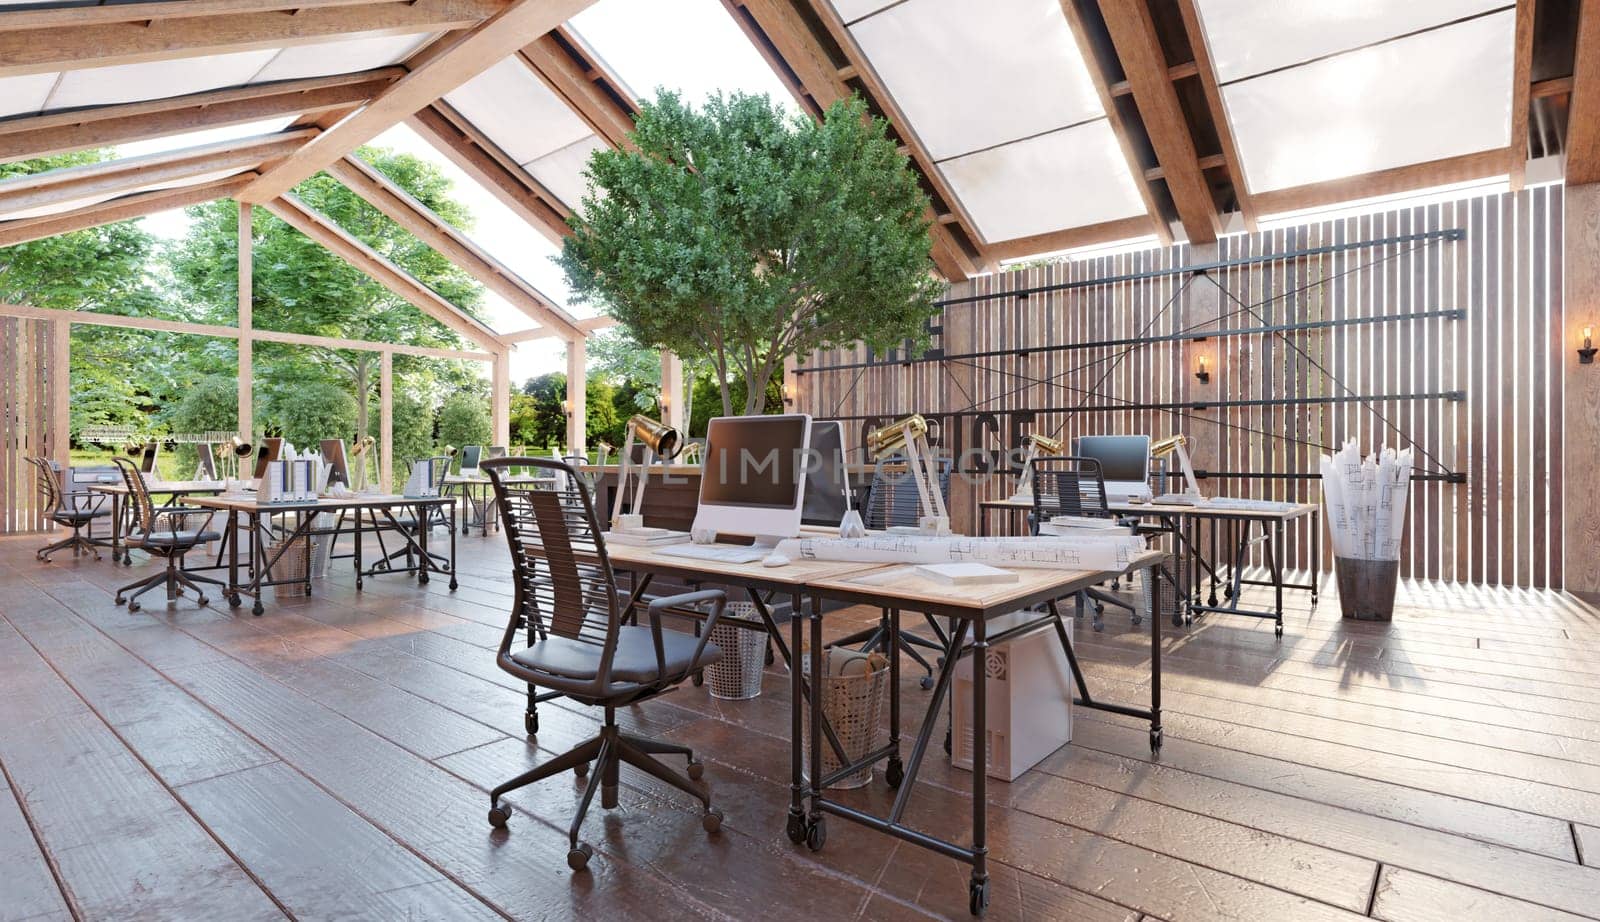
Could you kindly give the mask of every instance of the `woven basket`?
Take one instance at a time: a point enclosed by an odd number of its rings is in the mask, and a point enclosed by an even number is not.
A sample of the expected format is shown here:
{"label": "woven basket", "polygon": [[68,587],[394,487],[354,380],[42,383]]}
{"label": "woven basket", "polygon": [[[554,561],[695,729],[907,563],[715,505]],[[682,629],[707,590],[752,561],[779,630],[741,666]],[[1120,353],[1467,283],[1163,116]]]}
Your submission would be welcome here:
{"label": "woven basket", "polygon": [[281,546],[287,548],[271,567],[271,579],[275,581],[290,580],[294,581],[274,586],[276,597],[280,599],[307,597],[307,569],[310,558],[314,556],[316,539],[303,536],[290,542],[276,540],[266,552],[266,560],[271,562]]}
{"label": "woven basket", "polygon": [[[768,639],[767,632],[721,622],[712,630],[709,640],[722,651],[722,657],[706,669],[707,686],[712,697],[728,700],[746,700],[760,696]],[[758,617],[752,602],[731,601],[726,603],[725,615],[753,621]]]}
{"label": "woven basket", "polygon": [[[835,732],[848,760],[853,762],[884,744],[887,735],[884,720],[884,710],[890,670],[886,667],[865,674],[852,676],[824,676],[821,681],[822,710]],[[830,789],[854,789],[870,784],[874,774],[874,767],[869,765],[826,786]],[[802,708],[803,724],[802,749],[806,778],[810,779],[810,707]],[[822,775],[827,776],[842,766],[824,734],[822,741]],[[802,647],[802,670],[809,682],[811,675],[811,657],[807,640]]]}

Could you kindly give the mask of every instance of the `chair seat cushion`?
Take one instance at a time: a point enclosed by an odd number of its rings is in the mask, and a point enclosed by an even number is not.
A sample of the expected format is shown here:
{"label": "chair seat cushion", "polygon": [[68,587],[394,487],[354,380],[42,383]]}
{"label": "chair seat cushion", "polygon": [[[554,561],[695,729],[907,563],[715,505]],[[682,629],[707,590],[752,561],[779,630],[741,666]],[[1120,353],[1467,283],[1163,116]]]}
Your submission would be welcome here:
{"label": "chair seat cushion", "polygon": [[62,509],[51,514],[51,518],[58,523],[65,525],[82,524],[109,514],[108,510],[100,509]]}
{"label": "chair seat cushion", "polygon": [[213,531],[180,531],[175,533],[168,531],[156,531],[151,534],[134,536],[129,542],[144,547],[175,548],[191,547],[197,544],[219,540],[222,535]]}
{"label": "chair seat cushion", "polygon": [[[530,647],[512,654],[512,659],[527,668],[567,678],[586,679],[596,676],[602,649],[599,644],[551,634]],[[621,626],[610,677],[613,682],[652,683],[659,679],[651,630],[645,626]],[[662,629],[665,672],[666,676],[678,676],[707,666],[721,659],[721,650],[708,641],[697,663],[692,661],[698,638],[681,631]]]}

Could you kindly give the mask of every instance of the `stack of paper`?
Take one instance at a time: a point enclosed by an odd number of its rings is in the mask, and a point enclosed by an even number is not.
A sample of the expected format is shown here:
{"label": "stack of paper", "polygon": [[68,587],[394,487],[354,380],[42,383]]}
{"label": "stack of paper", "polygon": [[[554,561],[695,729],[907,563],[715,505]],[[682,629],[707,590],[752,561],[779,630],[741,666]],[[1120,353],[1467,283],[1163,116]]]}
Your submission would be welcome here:
{"label": "stack of paper", "polygon": [[1362,459],[1352,439],[1331,457],[1323,455],[1321,462],[1324,502],[1335,555],[1349,559],[1374,560],[1398,560],[1407,496],[1413,465],[1411,449],[1383,449],[1381,453]]}

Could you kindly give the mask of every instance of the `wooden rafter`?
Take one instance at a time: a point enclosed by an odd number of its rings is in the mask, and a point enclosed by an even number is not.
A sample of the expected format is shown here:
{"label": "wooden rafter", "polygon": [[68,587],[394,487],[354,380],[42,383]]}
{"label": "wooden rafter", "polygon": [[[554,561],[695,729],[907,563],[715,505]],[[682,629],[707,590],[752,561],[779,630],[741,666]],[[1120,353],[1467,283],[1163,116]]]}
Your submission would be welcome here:
{"label": "wooden rafter", "polygon": [[1568,131],[1566,141],[1566,181],[1570,186],[1600,181],[1600,3],[1591,1],[1581,4],[1568,115]]}
{"label": "wooden rafter", "polygon": [[[547,327],[540,327],[535,329],[520,330],[503,336],[504,341],[514,344],[558,336],[567,337],[558,330]],[[617,321],[607,314],[594,317],[577,320],[577,328],[580,334],[588,334],[597,330],[609,328],[617,325]]]}
{"label": "wooden rafter", "polygon": [[[1133,144],[1131,129],[1122,117],[1113,97],[1111,86],[1089,39],[1083,12],[1078,5],[1079,0],[1060,0],[1060,5],[1079,50],[1119,148],[1146,210],[1151,231],[1162,245],[1169,246],[1174,242],[1172,232],[1154,196],[1149,177]],[[1094,0],[1080,0],[1091,4]]]}
{"label": "wooden rafter", "polygon": [[598,58],[589,53],[572,32],[564,27],[557,27],[523,48],[519,54],[540,79],[603,139],[614,148],[630,149],[633,145],[629,137],[638,109],[618,78],[612,75]]}
{"label": "wooden rafter", "polygon": [[1523,187],[1526,170],[1529,132],[1528,126],[1531,103],[1532,73],[1535,13],[1535,0],[1517,0],[1514,31],[1512,101],[1510,119],[1508,176],[1510,189],[1517,192]]}
{"label": "wooden rafter", "polygon": [[991,255],[1000,260],[1018,259],[1041,254],[1152,235],[1152,230],[1148,217],[1138,216],[1004,241],[990,245]]}
{"label": "wooden rafter", "polygon": [[1198,156],[1171,78],[1149,6],[1142,0],[1099,0],[1099,7],[1125,73],[1142,120],[1182,224],[1191,243],[1209,243],[1215,240],[1221,223],[1208,184],[1198,164]]}
{"label": "wooden rafter", "polygon": [[297,114],[342,109],[363,103],[405,74],[399,67],[374,71],[214,91],[164,99],[122,104],[0,121],[0,162],[11,162],[95,147],[112,146],[192,131]]}
{"label": "wooden rafter", "polygon": [[242,200],[258,203],[284,195],[300,182],[402,121],[519,49],[530,35],[543,34],[587,7],[594,0],[514,0],[510,5],[401,78],[361,109],[309,142],[296,154],[263,175],[244,191]]}
{"label": "wooden rafter", "polygon": [[0,216],[101,196],[118,195],[159,184],[179,181],[222,171],[255,167],[291,153],[315,131],[308,130],[277,133],[190,148],[58,169],[0,181]]}
{"label": "wooden rafter", "polygon": [[1508,155],[1508,149],[1495,149],[1294,187],[1255,193],[1256,205],[1263,215],[1278,214],[1331,205],[1503,175]]}
{"label": "wooden rafter", "polygon": [[473,126],[443,103],[437,103],[412,115],[407,125],[432,142],[437,150],[512,211],[552,241],[558,243],[571,231],[566,222],[569,211],[561,202]]}
{"label": "wooden rafter", "polygon": [[[816,117],[836,100],[848,97],[852,92],[801,10],[810,0],[722,0],[726,9],[806,110]],[[993,261],[981,250],[981,237],[919,143],[912,146],[905,120],[872,75],[864,70],[862,57],[830,6],[824,3],[810,9],[832,42],[843,33],[845,50],[871,102],[888,115],[908,145],[913,165],[936,195],[944,202],[954,219],[946,221],[934,207],[926,215],[931,224],[932,258],[942,274],[952,281],[959,281],[993,267]]]}
{"label": "wooden rafter", "polygon": [[331,41],[357,32],[363,37],[443,32],[477,25],[498,14],[506,0],[414,0],[408,3],[363,4],[306,9],[293,17],[280,11],[217,14],[157,20],[62,26],[25,30],[0,31],[0,77],[163,60]]}
{"label": "wooden rafter", "polygon": [[370,165],[351,155],[332,165],[328,172],[374,207],[488,288],[506,299],[511,305],[543,326],[570,335],[581,335],[573,318],[533,286],[476,245],[465,236]]}
{"label": "wooden rafter", "polygon": [[164,211],[199,204],[232,195],[249,181],[250,175],[244,175],[177,189],[139,193],[54,215],[0,222],[0,248],[128,220]]}
{"label": "wooden rafter", "polygon": [[[1200,82],[1207,107],[1220,142],[1222,163],[1227,170],[1238,206],[1247,230],[1255,232],[1257,228],[1257,213],[1244,173],[1242,161],[1221,94],[1220,84],[1215,72],[1208,40],[1194,0],[1176,0],[1195,60],[1194,71]],[[1169,78],[1178,79],[1172,72],[1169,68]],[[1205,158],[1201,158],[1202,169],[1206,168]]]}
{"label": "wooden rafter", "polygon": [[285,196],[262,204],[273,214],[366,274],[378,283],[448,328],[492,352],[506,345],[493,330],[438,294],[397,265],[345,231],[339,225],[292,196]]}
{"label": "wooden rafter", "polygon": [[145,23],[157,20],[175,18],[207,17],[217,14],[237,14],[393,3],[397,0],[157,0],[153,2],[129,3],[8,11],[0,17],[0,31],[10,31],[69,26],[83,26],[125,22]]}

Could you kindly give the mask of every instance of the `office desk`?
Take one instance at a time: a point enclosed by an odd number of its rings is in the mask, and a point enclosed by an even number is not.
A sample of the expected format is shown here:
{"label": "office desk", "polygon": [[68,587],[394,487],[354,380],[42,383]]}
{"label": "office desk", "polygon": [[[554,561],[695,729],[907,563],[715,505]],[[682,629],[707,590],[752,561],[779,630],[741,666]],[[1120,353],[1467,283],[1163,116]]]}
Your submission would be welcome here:
{"label": "office desk", "polygon": [[[448,573],[452,590],[458,588],[456,570],[455,500],[451,497],[412,498],[380,494],[276,503],[261,503],[253,496],[223,495],[191,498],[191,504],[228,513],[227,534],[238,535],[241,518],[245,519],[251,545],[246,579],[241,582],[238,541],[230,541],[228,552],[228,584],[225,591],[230,607],[240,607],[243,595],[253,597],[253,615],[263,614],[262,592],[266,587],[304,582],[307,594],[311,591],[308,541],[301,550],[308,558],[304,576],[294,580],[273,579],[270,571],[296,541],[314,535],[339,535],[341,527],[315,528],[318,513],[354,512],[354,560],[357,590],[363,586],[362,553],[363,513],[382,514],[417,553],[419,582],[428,583],[430,572]],[[446,512],[450,541],[447,567],[434,564],[428,553],[429,509]],[[294,524],[270,556],[262,545],[261,518],[278,515],[293,518]],[[394,510],[412,506],[416,511],[416,535],[412,535],[394,518]]]}
{"label": "office desk", "polygon": [[983,500],[979,502],[978,523],[979,536],[989,536],[988,522],[989,512],[1001,512],[1007,527],[1019,521],[1023,527],[1015,529],[1013,533],[1019,536],[1027,535],[1029,531],[1026,525],[1026,514],[1034,509],[1032,499],[1020,500],[1010,497],[996,500]]}
{"label": "office desk", "polygon": [[[1273,620],[1277,638],[1283,635],[1283,594],[1286,589],[1308,590],[1314,606],[1319,592],[1314,571],[1310,583],[1290,583],[1285,580],[1282,560],[1287,522],[1311,516],[1312,560],[1321,560],[1320,505],[1307,503],[1297,504],[1283,511],[1218,507],[1203,504],[1195,506],[1122,503],[1110,503],[1111,510],[1119,515],[1157,519],[1176,539],[1174,550],[1182,561],[1177,569],[1184,578],[1179,587],[1188,597],[1187,613],[1181,618],[1184,624],[1192,624],[1196,616],[1208,613],[1229,614]],[[1258,525],[1261,529],[1269,563],[1267,580],[1246,579],[1239,563],[1252,540],[1251,532]],[[1267,586],[1274,590],[1275,604],[1271,611],[1242,608],[1241,601],[1243,585]],[[1219,537],[1225,548],[1233,551],[1226,581],[1222,578],[1218,554]],[[1202,586],[1208,573],[1210,577],[1210,594],[1202,601]],[[1201,538],[1202,524],[1210,524],[1206,541]],[[1218,599],[1218,587],[1223,586],[1223,600]]]}
{"label": "office desk", "polygon": [[[129,516],[131,509],[126,502],[129,492],[128,485],[119,478],[118,482],[89,484],[88,491],[105,495],[110,497],[112,529],[111,546],[113,563],[120,561],[131,567],[131,555],[123,546],[122,541],[125,525],[124,518]],[[221,493],[226,485],[221,481],[146,481],[146,491],[153,496],[168,496],[167,506],[189,496]]]}

